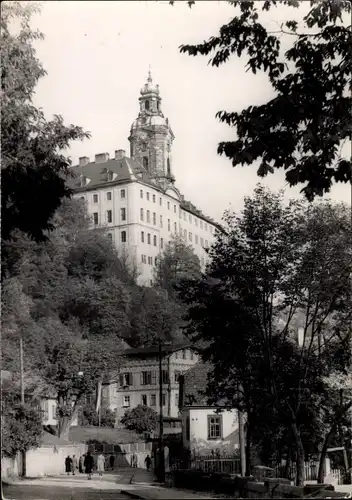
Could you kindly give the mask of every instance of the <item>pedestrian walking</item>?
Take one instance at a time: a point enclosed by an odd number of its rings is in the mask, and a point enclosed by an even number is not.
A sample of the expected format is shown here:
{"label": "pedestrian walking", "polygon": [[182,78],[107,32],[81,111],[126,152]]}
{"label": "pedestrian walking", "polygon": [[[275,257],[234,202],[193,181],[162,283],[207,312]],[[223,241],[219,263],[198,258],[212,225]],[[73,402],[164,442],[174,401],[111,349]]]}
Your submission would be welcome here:
{"label": "pedestrian walking", "polygon": [[152,461],[150,455],[149,457],[149,453],[145,459],[145,463],[147,468],[147,471],[150,471],[150,469]]}
{"label": "pedestrian walking", "polygon": [[74,454],[72,457],[72,474],[75,475],[75,473],[78,467],[78,461],[76,456]]}
{"label": "pedestrian walking", "polygon": [[105,456],[102,454],[101,453],[98,457],[97,462],[97,469],[99,476],[102,476],[104,471],[105,471]]}
{"label": "pedestrian walking", "polygon": [[82,474],[84,472],[83,467],[84,463],[85,453],[82,457],[82,454],[79,459],[79,473]]}
{"label": "pedestrian walking", "polygon": [[65,472],[66,472],[68,476],[72,470],[72,460],[70,456],[67,456],[65,460]]}
{"label": "pedestrian walking", "polygon": [[138,456],[135,454],[133,455],[134,459],[134,468],[137,468],[138,466]]}
{"label": "pedestrian walking", "polygon": [[85,471],[88,476],[88,480],[91,479],[94,462],[94,460],[90,452],[88,450],[86,457],[85,455],[84,463]]}
{"label": "pedestrian walking", "polygon": [[109,460],[110,464],[111,471],[112,470],[114,470],[115,456],[113,455],[111,455]]}

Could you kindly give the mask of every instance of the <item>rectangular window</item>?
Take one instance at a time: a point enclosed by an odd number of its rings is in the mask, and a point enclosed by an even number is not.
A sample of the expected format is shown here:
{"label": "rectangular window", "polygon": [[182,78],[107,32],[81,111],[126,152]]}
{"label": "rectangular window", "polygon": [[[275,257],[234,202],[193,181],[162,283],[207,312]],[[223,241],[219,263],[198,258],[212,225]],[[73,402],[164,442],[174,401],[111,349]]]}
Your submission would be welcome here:
{"label": "rectangular window", "polygon": [[110,201],[111,201],[112,197],[112,193],[111,192],[107,192],[107,200]]}
{"label": "rectangular window", "polygon": [[193,351],[190,351],[190,359],[193,360],[194,359],[194,355]]}
{"label": "rectangular window", "polygon": [[179,394],[177,391],[175,394],[175,405],[178,406],[179,406]]}
{"label": "rectangular window", "polygon": [[204,237],[203,239],[201,236],[200,241],[201,246],[204,246]]}
{"label": "rectangular window", "polygon": [[204,228],[207,232],[207,223],[204,224]]}
{"label": "rectangular window", "polygon": [[158,258],[156,256],[154,259],[154,265],[156,266],[158,262]]}
{"label": "rectangular window", "polygon": [[156,406],[156,394],[151,394],[150,399],[150,406]]}
{"label": "rectangular window", "polygon": [[203,229],[203,222],[201,219],[200,224],[200,228]]}
{"label": "rectangular window", "polygon": [[128,395],[124,395],[123,398],[123,407],[129,407],[130,405],[130,396]]}
{"label": "rectangular window", "polygon": [[149,192],[147,192],[146,195],[147,200],[149,201]]}
{"label": "rectangular window", "polygon": [[178,359],[178,352],[175,352],[175,359]]}
{"label": "rectangular window", "polygon": [[153,213],[153,224],[156,225],[156,213]]}
{"label": "rectangular window", "polygon": [[43,405],[43,410],[42,408],[43,414],[43,418],[46,422],[48,420],[49,416],[49,410],[48,401],[46,400],[44,400]]}
{"label": "rectangular window", "polygon": [[146,255],[142,254],[141,257],[141,259],[142,263],[146,264],[147,260],[146,262]]}
{"label": "rectangular window", "polygon": [[52,414],[52,419],[56,419],[56,406],[54,403],[51,408]]}
{"label": "rectangular window", "polygon": [[187,238],[187,231],[188,230],[184,229],[183,235],[186,240]]}
{"label": "rectangular window", "polygon": [[113,211],[109,210],[107,212],[107,221],[108,223],[112,223],[112,212]]}
{"label": "rectangular window", "polygon": [[162,250],[163,248],[163,238],[160,238],[160,246]]}
{"label": "rectangular window", "polygon": [[108,232],[107,237],[111,242],[113,238],[113,236],[110,232],[109,234]]}
{"label": "rectangular window", "polygon": [[208,440],[218,439],[222,439],[222,415],[208,415]]}
{"label": "rectangular window", "polygon": [[155,235],[154,234],[153,241],[154,246],[157,246],[157,236]]}
{"label": "rectangular window", "polygon": [[121,211],[121,220],[124,221],[126,220],[126,208],[122,208],[120,209]]}
{"label": "rectangular window", "polygon": [[176,234],[177,232],[177,222],[175,222],[174,225],[174,230]]}
{"label": "rectangular window", "polygon": [[195,243],[198,244],[198,235],[195,235]]}
{"label": "rectangular window", "polygon": [[98,203],[98,194],[94,194],[93,197],[93,201],[94,203]]}
{"label": "rectangular window", "polygon": [[147,235],[147,243],[150,244],[151,244],[151,236],[149,232]]}
{"label": "rectangular window", "polygon": [[187,359],[186,350],[183,350],[182,353],[182,357],[184,360]]}
{"label": "rectangular window", "polygon": [[119,382],[121,387],[128,386],[132,386],[132,373],[130,372],[126,372],[124,373],[120,373],[119,376]]}
{"label": "rectangular window", "polygon": [[167,208],[170,209],[170,202],[167,202]]}
{"label": "rectangular window", "polygon": [[162,199],[160,196],[159,201],[160,206],[162,206]]}
{"label": "rectangular window", "polygon": [[166,406],[166,393],[163,393],[162,396],[162,405],[163,407]]}
{"label": "rectangular window", "polygon": [[192,223],[192,217],[193,216],[189,215],[189,222]]}
{"label": "rectangular window", "polygon": [[98,217],[98,213],[96,211],[94,214],[93,212],[93,217],[94,225],[98,225],[99,221]]}
{"label": "rectangular window", "polygon": [[144,219],[144,210],[142,207],[140,210],[140,220],[143,221]]}
{"label": "rectangular window", "polygon": [[151,265],[153,264],[153,260],[151,256],[148,256],[148,264]]}
{"label": "rectangular window", "polygon": [[169,382],[169,375],[168,370],[162,370],[162,383],[164,384],[168,384]]}
{"label": "rectangular window", "polygon": [[168,219],[168,231],[172,230],[171,229],[171,226],[170,219]]}
{"label": "rectangular window", "polygon": [[174,213],[176,213],[177,209],[176,205],[174,205]]}
{"label": "rectangular window", "polygon": [[143,190],[140,190],[140,198],[144,199],[143,198]]}
{"label": "rectangular window", "polygon": [[156,201],[156,197],[154,193],[153,195],[153,203],[157,202]]}
{"label": "rectangular window", "polygon": [[180,372],[176,370],[174,373],[174,379],[175,383],[178,383],[179,382]]}
{"label": "rectangular window", "polygon": [[127,190],[123,189],[120,191],[121,199],[125,199],[126,195],[126,191]]}
{"label": "rectangular window", "polygon": [[208,240],[205,240],[205,247],[208,248]]}
{"label": "rectangular window", "polygon": [[193,233],[189,232],[189,240],[192,241],[192,234]]}
{"label": "rectangular window", "polygon": [[126,231],[122,231],[121,234],[121,241],[122,243],[126,243],[127,241],[127,235]]}
{"label": "rectangular window", "polygon": [[186,222],[186,212],[183,212],[183,217]]}
{"label": "rectangular window", "polygon": [[198,227],[198,219],[194,218],[195,226]]}
{"label": "rectangular window", "polygon": [[151,385],[152,383],[152,372],[150,371],[142,371],[141,374],[141,385]]}
{"label": "rectangular window", "polygon": [[147,405],[147,395],[141,395],[141,404],[145,406]]}
{"label": "rectangular window", "polygon": [[160,228],[164,227],[163,226],[163,218],[161,214],[160,216]]}
{"label": "rectangular window", "polygon": [[145,240],[144,237],[144,231],[142,231],[141,234],[141,241],[143,244]]}
{"label": "rectangular window", "polygon": [[150,223],[150,212],[151,211],[147,210],[147,223]]}

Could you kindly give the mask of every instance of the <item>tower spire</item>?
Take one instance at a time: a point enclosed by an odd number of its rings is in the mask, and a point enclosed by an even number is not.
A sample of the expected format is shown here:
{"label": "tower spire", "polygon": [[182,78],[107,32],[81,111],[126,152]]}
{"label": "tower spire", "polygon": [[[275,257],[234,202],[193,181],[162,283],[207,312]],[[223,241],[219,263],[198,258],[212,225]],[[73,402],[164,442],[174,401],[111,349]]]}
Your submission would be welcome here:
{"label": "tower spire", "polygon": [[147,81],[151,83],[152,83],[151,67],[151,66],[149,63],[148,77]]}

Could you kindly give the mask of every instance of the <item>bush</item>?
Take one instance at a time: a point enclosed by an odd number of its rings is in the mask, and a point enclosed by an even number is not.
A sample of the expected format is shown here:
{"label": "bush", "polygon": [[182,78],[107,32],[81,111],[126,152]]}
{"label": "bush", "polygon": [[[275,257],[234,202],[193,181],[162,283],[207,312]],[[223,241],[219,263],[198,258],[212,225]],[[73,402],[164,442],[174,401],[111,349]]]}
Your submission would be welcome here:
{"label": "bush", "polygon": [[139,405],[131,410],[127,410],[124,416],[121,420],[121,423],[129,430],[135,431],[139,433],[148,432],[154,431],[156,429],[158,420],[158,414],[151,408],[147,406],[143,405]]}
{"label": "bush", "polygon": [[[99,426],[99,416],[95,409],[95,405],[85,405],[82,409],[79,415],[79,425],[84,426]],[[101,408],[100,423],[100,427],[107,427],[114,428],[115,424],[115,413],[108,408],[103,407]]]}
{"label": "bush", "polygon": [[26,451],[40,446],[40,439],[43,431],[42,424],[42,415],[40,410],[31,407],[26,405],[17,404],[6,408],[2,411],[2,451],[6,456],[13,457],[20,451]]}

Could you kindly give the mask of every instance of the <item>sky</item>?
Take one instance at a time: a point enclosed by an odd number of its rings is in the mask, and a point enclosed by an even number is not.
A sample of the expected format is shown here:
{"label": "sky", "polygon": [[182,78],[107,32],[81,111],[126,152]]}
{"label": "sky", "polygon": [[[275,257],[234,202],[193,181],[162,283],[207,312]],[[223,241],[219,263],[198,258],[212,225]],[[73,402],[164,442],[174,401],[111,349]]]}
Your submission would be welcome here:
{"label": "sky", "polygon": [[[290,188],[285,184],[284,175],[278,170],[263,181],[256,176],[257,165],[232,167],[230,160],[216,154],[219,141],[236,139],[234,130],[216,119],[215,115],[218,110],[239,111],[251,105],[261,104],[273,98],[272,89],[264,72],[254,75],[245,69],[245,60],[234,57],[227,64],[214,68],[207,64],[209,57],[192,57],[179,51],[179,45],[200,43],[218,33],[219,28],[233,17],[235,10],[226,1],[198,1],[190,10],[186,3],[176,1],[173,7],[166,1],[46,1],[42,3],[42,12],[33,18],[32,25],[44,33],[46,40],[36,43],[37,54],[48,74],[38,84],[35,101],[49,119],[54,114],[62,115],[66,124],[78,125],[91,133],[91,139],[72,143],[68,154],[75,165],[81,155],[93,158],[96,153],[109,152],[112,158],[116,149],[124,149],[129,157],[129,129],[139,110],[138,99],[141,87],[145,84],[150,64],[154,83],[159,83],[162,100],[162,111],[169,121],[175,136],[173,147],[173,171],[176,178],[176,185],[184,195],[206,214],[220,221],[225,209],[242,210],[244,196],[250,196],[257,182],[263,182],[274,190],[285,188],[287,197],[300,197],[299,188]],[[277,28],[277,23],[292,17],[292,9],[280,6],[277,10],[265,14],[264,22]],[[350,186],[340,184],[333,188],[329,197],[334,200],[350,202]],[[306,2],[294,14],[298,20],[310,4]],[[282,40],[285,48],[290,40]]]}

